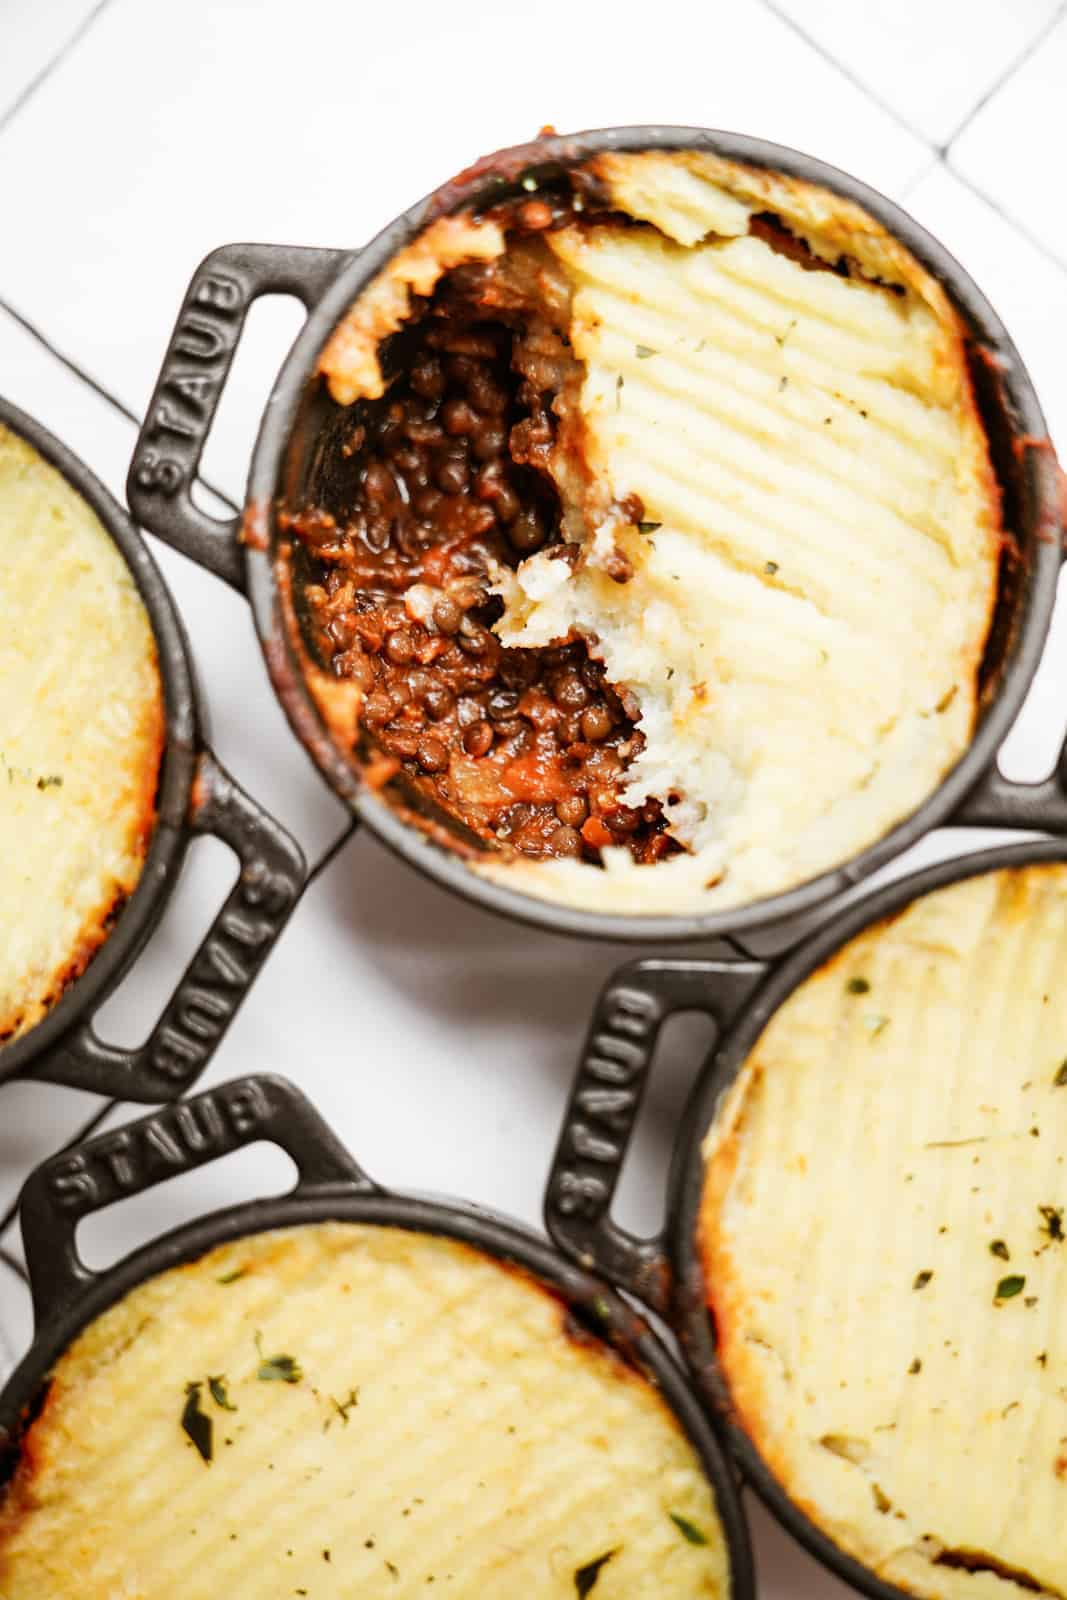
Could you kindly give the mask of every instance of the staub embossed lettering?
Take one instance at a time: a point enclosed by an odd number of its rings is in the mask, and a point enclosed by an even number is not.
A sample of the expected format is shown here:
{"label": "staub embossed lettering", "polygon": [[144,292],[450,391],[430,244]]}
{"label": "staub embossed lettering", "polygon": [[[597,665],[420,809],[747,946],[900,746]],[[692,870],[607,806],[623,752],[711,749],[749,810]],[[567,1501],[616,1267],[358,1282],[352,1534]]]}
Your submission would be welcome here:
{"label": "staub embossed lettering", "polygon": [[211,936],[205,942],[152,1040],[150,1066],[168,1081],[180,1086],[195,1078],[238,1007],[253,976],[277,932],[278,924],[298,897],[300,885],[293,877],[255,862],[242,875]]}
{"label": "staub embossed lettering", "polygon": [[554,1182],[554,1201],[561,1214],[595,1220],[605,1212],[613,1190],[638,1102],[639,1086],[648,1065],[661,1015],[659,1001],[641,989],[618,985],[604,999],[584,1058],[573,1102],[575,1114],[567,1132],[568,1150]]}
{"label": "staub embossed lettering", "polygon": [[223,1086],[188,1103],[173,1106],[132,1127],[121,1129],[56,1162],[48,1174],[49,1190],[56,1207],[66,1215],[83,1215],[131,1192],[193,1168],[231,1150],[257,1128],[266,1129],[273,1108],[264,1085],[253,1079],[237,1084]]}
{"label": "staub embossed lettering", "polygon": [[132,475],[139,487],[171,497],[193,478],[204,424],[210,417],[240,334],[244,296],[239,280],[217,271],[208,271],[194,281],[184,313],[177,326]]}

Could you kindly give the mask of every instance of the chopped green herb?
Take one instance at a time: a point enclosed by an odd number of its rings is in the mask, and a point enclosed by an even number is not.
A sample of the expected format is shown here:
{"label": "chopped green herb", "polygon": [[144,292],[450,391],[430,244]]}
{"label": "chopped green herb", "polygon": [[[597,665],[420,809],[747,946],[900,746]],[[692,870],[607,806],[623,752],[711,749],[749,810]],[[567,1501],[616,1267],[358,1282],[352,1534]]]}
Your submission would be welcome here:
{"label": "chopped green herb", "polygon": [[213,1399],[220,1408],[231,1411],[239,1409],[230,1401],[228,1396],[225,1377],[221,1375],[207,1377],[208,1384],[210,1393]]}
{"label": "chopped green herb", "polygon": [[690,1521],[679,1513],[670,1512],[670,1519],[680,1531],[687,1542],[695,1545],[706,1546],[708,1542],[706,1535]]}
{"label": "chopped green herb", "polygon": [[279,1381],[291,1384],[295,1384],[301,1381],[303,1373],[295,1358],[287,1354],[281,1354],[267,1358],[263,1356],[261,1336],[258,1332],[254,1339],[261,1363],[257,1373],[257,1378],[262,1381]]}
{"label": "chopped green herb", "polygon": [[594,1299],[592,1308],[597,1317],[606,1324],[611,1322],[612,1318],[611,1306],[604,1297],[599,1296]]}
{"label": "chopped green herb", "polygon": [[797,324],[797,319],[792,319],[787,326],[784,332],[780,335],[775,335],[775,339],[777,344],[782,347]]}
{"label": "chopped green herb", "polygon": [[778,385],[778,392],[780,393],[784,392],[788,385],[788,375],[781,375]]}
{"label": "chopped green herb", "polygon": [[292,1384],[300,1383],[303,1373],[293,1356],[282,1354],[264,1360],[258,1369],[257,1378],[263,1381],[280,1381]]}
{"label": "chopped green herb", "polygon": [[869,980],[861,976],[854,976],[847,981],[846,990],[850,995],[861,995],[870,992],[871,986]]}
{"label": "chopped green herb", "polygon": [[654,348],[638,343],[635,348],[635,352],[638,359],[647,359],[659,353]]}
{"label": "chopped green herb", "polygon": [[989,1246],[990,1253],[994,1256],[1005,1261],[1010,1260],[1010,1253],[1005,1241],[999,1239],[991,1242]]}
{"label": "chopped green herb", "polygon": [[1025,1287],[1026,1279],[1023,1275],[1012,1275],[1001,1279],[996,1287],[995,1300],[1000,1301],[1011,1299],[1019,1295]]}
{"label": "chopped green herb", "polygon": [[37,789],[43,791],[50,788],[63,786],[63,779],[60,775],[40,776],[36,781],[36,785]]}
{"label": "chopped green herb", "polygon": [[917,1274],[913,1282],[913,1289],[917,1291],[924,1289],[929,1283],[934,1275],[932,1270],[924,1269]]}
{"label": "chopped green herb", "polygon": [[185,1392],[186,1398],[181,1417],[181,1427],[205,1463],[210,1463],[213,1457],[213,1423],[211,1417],[202,1410],[200,1403],[202,1384],[198,1382],[186,1383]]}
{"label": "chopped green herb", "polygon": [[1065,1059],[1059,1068],[1054,1078],[1053,1083],[1053,1087],[1067,1087],[1067,1059]]}
{"label": "chopped green herb", "polygon": [[656,521],[644,520],[638,522],[637,526],[640,533],[645,534],[649,534],[657,530],[662,527],[662,522]]}
{"label": "chopped green herb", "polygon": [[1063,1221],[1064,1213],[1062,1207],[1055,1207],[1048,1205],[1040,1205],[1038,1209],[1043,1221],[1043,1231],[1050,1240],[1059,1242],[1065,1238]]}
{"label": "chopped green herb", "polygon": [[775,575],[779,570],[779,564],[772,560],[768,560],[764,566],[764,572],[769,575]]}
{"label": "chopped green herb", "polygon": [[237,1268],[218,1277],[215,1281],[220,1285],[228,1285],[238,1280],[244,1276],[247,1269],[243,1266]]}
{"label": "chopped green herb", "polygon": [[617,1553],[617,1549],[613,1549],[574,1571],[574,1581],[576,1593],[580,1600],[591,1592],[597,1583],[601,1570]]}
{"label": "chopped green herb", "polygon": [[909,1367],[908,1371],[909,1375],[916,1375],[921,1372],[922,1364],[921,1360],[919,1358],[915,1358]]}
{"label": "chopped green herb", "polygon": [[621,394],[624,384],[624,377],[620,372],[616,379],[616,411],[618,412],[621,408]]}

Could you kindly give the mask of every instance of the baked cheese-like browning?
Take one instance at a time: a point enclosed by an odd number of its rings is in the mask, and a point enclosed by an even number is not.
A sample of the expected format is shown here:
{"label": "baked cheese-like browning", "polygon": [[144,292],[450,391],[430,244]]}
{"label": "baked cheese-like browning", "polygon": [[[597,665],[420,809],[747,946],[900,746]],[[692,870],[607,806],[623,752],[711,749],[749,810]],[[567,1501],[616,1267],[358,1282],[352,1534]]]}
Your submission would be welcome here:
{"label": "baked cheese-like browning", "polygon": [[89,961],[139,878],[153,826],[156,789],[165,729],[155,643],[145,608],[126,564],[87,502],[21,438],[0,426],[0,839],[0,888],[5,933],[0,944],[0,1042],[18,1036],[38,1021]]}
{"label": "baked cheese-like browning", "polygon": [[1063,1596],[1067,1591],[1067,998],[1061,979],[1067,957],[1067,866],[1044,865],[987,874],[934,893],[858,937],[786,1000],[757,1043],[706,1138],[700,1247],[720,1351],[738,1418],[788,1493],[839,1545],[889,1582],[932,1600],[1001,1600],[1026,1592]]}
{"label": "baked cheese-like browning", "polygon": [[0,1593],[8,1600],[79,1595],[80,1600],[214,1600],[227,1592],[252,1600],[304,1593],[319,1600],[449,1594],[460,1600],[544,1600],[724,1597],[730,1592],[727,1552],[710,1489],[684,1432],[655,1390],[596,1339],[571,1330],[562,1303],[522,1273],[453,1241],[389,1228],[336,1222],[244,1238],[152,1279],[90,1325],[57,1364],[42,1413],[30,1427],[0,1515]]}

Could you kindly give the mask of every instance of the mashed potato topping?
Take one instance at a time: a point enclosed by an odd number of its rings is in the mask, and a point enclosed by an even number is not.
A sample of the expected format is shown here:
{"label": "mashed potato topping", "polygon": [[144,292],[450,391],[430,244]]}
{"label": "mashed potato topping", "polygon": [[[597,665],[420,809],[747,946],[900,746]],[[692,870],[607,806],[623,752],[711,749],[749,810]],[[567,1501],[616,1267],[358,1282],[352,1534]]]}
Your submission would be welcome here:
{"label": "mashed potato topping", "polygon": [[856,938],[784,1002],[751,1052],[708,1133],[699,1243],[719,1349],[736,1415],[792,1498],[847,1551],[889,1582],[928,1600],[1004,1600],[1027,1593],[1061,1596],[1067,1591],[1067,1164],[1067,993],[1059,979],[1067,952],[1067,868],[1057,863],[989,873],[932,893]]}
{"label": "mashed potato topping", "polygon": [[0,1509],[0,1593],[7,1600],[215,1600],[228,1593],[250,1600],[305,1594],[318,1600],[419,1600],[439,1593],[460,1600],[576,1600],[725,1600],[730,1591],[729,1555],[709,1485],[690,1442],[653,1385],[570,1319],[562,1302],[520,1271],[447,1239],[385,1227],[329,1222],[240,1239],[143,1284],[87,1328],[57,1365],[43,1411],[28,1431],[18,1469]]}
{"label": "mashed potato topping", "polygon": [[[978,672],[995,599],[1001,535],[999,497],[969,381],[960,321],[941,288],[903,247],[860,208],[819,187],[697,153],[601,155],[585,169],[586,203],[569,213],[543,206],[532,245],[529,208],[472,222],[463,237],[464,261],[493,263],[479,280],[461,264],[457,284],[478,284],[479,315],[511,316],[512,364],[549,409],[555,436],[536,453],[510,453],[552,482],[560,504],[555,534],[541,522],[484,558],[498,612],[483,617],[511,664],[523,651],[558,672],[553,651],[579,648],[603,668],[619,761],[586,773],[580,727],[568,732],[566,696],[554,732],[580,804],[559,809],[566,778],[523,787],[503,777],[513,803],[548,809],[547,820],[463,807],[472,775],[450,753],[445,729],[395,752],[431,777],[438,796],[494,845],[474,868],[512,887],[584,907],[639,912],[708,911],[784,890],[858,853],[919,805],[967,747],[976,714]],[[511,758],[491,741],[477,755],[483,773]],[[330,360],[324,368],[338,399],[354,394]],[[544,746],[545,731],[529,701],[516,707]]]}
{"label": "mashed potato topping", "polygon": [[23,1033],[44,1015],[69,981],[82,972],[140,875],[154,819],[156,785],[163,740],[162,694],[152,630],[133,577],[91,508],[23,439],[0,426],[0,857],[3,936],[0,942],[0,1042]]}

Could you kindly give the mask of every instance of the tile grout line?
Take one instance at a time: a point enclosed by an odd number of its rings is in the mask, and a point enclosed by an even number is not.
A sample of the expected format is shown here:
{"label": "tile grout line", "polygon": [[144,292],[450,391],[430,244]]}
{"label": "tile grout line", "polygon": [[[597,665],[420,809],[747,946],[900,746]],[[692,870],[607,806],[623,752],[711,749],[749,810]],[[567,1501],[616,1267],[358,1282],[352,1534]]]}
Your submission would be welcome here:
{"label": "tile grout line", "polygon": [[1062,0],[1055,12],[1046,24],[992,83],[988,87],[949,135],[937,148],[940,156],[946,159],[951,148],[964,131],[1028,61],[1067,17],[1067,0]]}
{"label": "tile grout line", "polygon": [[97,4],[82,21],[54,56],[50,58],[22,90],[0,118],[0,136],[53,73],[82,40],[112,0],[97,0]]}
{"label": "tile grout line", "polygon": [[[0,311],[4,312],[76,378],[88,386],[93,392],[121,415],[123,419],[139,431],[143,420],[117,396],[63,351],[33,322],[2,296],[0,296]],[[197,473],[197,480],[236,514],[240,509],[233,499],[200,473]]]}
{"label": "tile grout line", "polygon": [[1010,226],[1033,248],[1061,271],[1067,273],[1067,260],[1031,231],[1029,227],[1003,207],[998,201],[962,172],[948,159],[939,157],[939,163],[953,178],[990,208],[999,218]]}
{"label": "tile grout line", "polygon": [[762,4],[776,19],[787,27],[811,49],[901,128],[932,151],[936,148],[930,139],[914,126],[897,110],[877,93],[852,69],[833,55],[815,36],[810,33],[774,0],[762,0]]}

